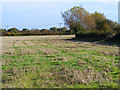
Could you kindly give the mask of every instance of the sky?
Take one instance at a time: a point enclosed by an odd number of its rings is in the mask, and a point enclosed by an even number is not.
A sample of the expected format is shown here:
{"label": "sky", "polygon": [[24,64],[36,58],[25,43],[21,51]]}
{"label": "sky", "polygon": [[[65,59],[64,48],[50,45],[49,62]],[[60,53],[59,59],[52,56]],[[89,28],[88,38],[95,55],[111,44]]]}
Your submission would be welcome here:
{"label": "sky", "polygon": [[120,0],[1,0],[0,2],[118,2]]}
{"label": "sky", "polygon": [[116,2],[3,2],[2,5],[2,27],[5,28],[10,28],[14,27],[19,29],[26,28],[30,29],[32,28],[45,29],[49,29],[51,27],[60,27],[59,24],[59,23],[63,23],[62,26],[64,26],[64,22],[62,16],[61,17],[61,12],[63,12],[75,6],[81,6],[81,4],[84,9],[85,7],[85,10],[91,13],[95,13],[93,12],[97,11],[101,13],[105,13],[103,14],[109,19],[118,22],[118,3]]}

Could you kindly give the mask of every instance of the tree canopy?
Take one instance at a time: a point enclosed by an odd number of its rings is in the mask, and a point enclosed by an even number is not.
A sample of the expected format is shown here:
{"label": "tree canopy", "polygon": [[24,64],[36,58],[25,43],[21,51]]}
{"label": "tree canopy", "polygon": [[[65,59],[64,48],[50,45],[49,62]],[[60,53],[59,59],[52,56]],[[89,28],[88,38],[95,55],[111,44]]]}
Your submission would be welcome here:
{"label": "tree canopy", "polygon": [[108,32],[113,33],[115,29],[116,31],[118,30],[117,25],[118,27],[118,24],[108,19],[105,18],[107,17],[103,16],[105,15],[97,12],[97,11],[93,13],[91,13],[87,12],[84,8],[80,6],[80,7],[75,6],[69,10],[66,11],[61,13],[64,20],[66,26],[70,28],[70,29],[74,31],[74,32],[76,36],[77,32],[81,32],[82,31],[86,32],[92,30],[90,31],[94,30],[95,32],[95,29],[98,33],[98,30],[104,32]]}
{"label": "tree canopy", "polygon": [[74,30],[75,34],[77,31],[78,30],[91,29],[95,27],[95,22],[93,18],[90,13],[88,13],[85,9],[81,7],[75,7],[77,6],[74,7],[67,11],[63,12],[62,11],[62,16],[64,19],[65,25],[67,25],[70,29]]}

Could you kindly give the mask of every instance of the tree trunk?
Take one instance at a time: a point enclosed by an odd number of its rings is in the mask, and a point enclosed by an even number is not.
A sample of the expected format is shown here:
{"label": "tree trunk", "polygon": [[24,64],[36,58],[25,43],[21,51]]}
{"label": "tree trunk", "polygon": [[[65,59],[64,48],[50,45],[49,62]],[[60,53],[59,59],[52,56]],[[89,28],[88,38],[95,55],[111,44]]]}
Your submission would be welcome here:
{"label": "tree trunk", "polygon": [[77,37],[77,29],[74,30],[75,36],[76,39]]}

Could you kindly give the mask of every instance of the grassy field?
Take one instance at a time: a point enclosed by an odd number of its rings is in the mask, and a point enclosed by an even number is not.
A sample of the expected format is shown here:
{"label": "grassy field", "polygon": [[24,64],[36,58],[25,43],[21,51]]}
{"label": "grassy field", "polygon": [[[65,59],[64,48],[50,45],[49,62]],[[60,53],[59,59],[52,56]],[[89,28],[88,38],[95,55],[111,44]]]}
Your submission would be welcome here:
{"label": "grassy field", "polygon": [[3,83],[2,87],[5,88],[85,88],[112,87],[117,88],[118,86],[118,69],[118,46],[113,46],[98,44],[91,42],[85,42],[81,41],[71,40],[69,40],[75,36],[72,35],[70,36],[38,36],[8,37],[2,37],[2,79]]}

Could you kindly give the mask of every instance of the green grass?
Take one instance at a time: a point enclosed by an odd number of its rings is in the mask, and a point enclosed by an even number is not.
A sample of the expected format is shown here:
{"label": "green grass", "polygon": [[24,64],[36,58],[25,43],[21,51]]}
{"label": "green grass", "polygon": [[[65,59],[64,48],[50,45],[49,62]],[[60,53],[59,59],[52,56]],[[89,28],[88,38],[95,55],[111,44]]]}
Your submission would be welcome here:
{"label": "green grass", "polygon": [[[15,46],[18,41],[12,41],[13,43],[13,48],[15,51],[13,55],[5,54],[3,52],[2,59],[3,66],[2,64],[3,74],[3,83],[2,87],[7,88],[59,88],[93,88],[108,87],[117,88],[118,86],[118,75],[119,77],[118,61],[119,57],[116,55],[118,47],[116,46],[111,46],[95,44],[96,43],[82,42],[78,41],[76,42],[64,40],[61,39],[63,38],[57,38],[51,39],[45,38],[33,40],[32,41],[32,37],[31,40],[21,40],[21,41],[24,46]],[[35,43],[33,44],[27,45],[26,41],[28,41],[31,43]],[[115,52],[112,55],[111,52]],[[94,46],[91,45],[96,45]]]}

